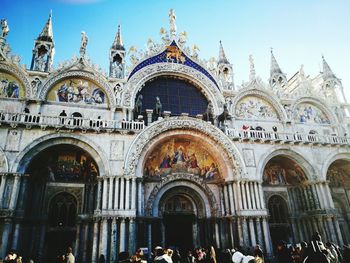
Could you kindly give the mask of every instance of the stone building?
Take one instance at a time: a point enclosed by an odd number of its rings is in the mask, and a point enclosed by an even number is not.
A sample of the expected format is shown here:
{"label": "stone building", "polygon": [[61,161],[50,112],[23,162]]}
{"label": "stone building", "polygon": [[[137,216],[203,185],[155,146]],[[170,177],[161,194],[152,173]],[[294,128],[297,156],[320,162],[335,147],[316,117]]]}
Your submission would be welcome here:
{"label": "stone building", "polygon": [[0,212],[0,256],[4,256],[8,249],[17,249],[24,255],[34,255],[40,259],[53,257],[71,245],[79,262],[96,262],[102,253],[112,263],[121,251],[133,252],[138,247],[151,249],[157,245],[185,248],[213,245],[220,248],[261,245],[270,256],[276,241],[283,239],[290,243],[297,243],[309,239],[313,232],[319,231],[323,238],[341,245],[350,242],[350,193],[349,106],[346,101],[341,83],[323,57],[323,72],[313,78],[305,74],[303,68],[289,79],[281,69],[271,51],[271,78],[265,83],[256,74],[251,55],[249,80],[241,85],[235,85],[233,67],[226,56],[220,41],[218,59],[203,60],[198,56],[198,46],[186,47],[187,32],[177,33],[175,12],[169,11],[170,30],[162,29],[159,44],[149,38],[145,52],[132,47],[126,53],[120,26],[110,50],[108,75],[88,59],[88,36],[82,32],[79,56],[53,67],[54,43],[51,15],[35,42],[30,70],[21,64],[18,56],[12,55],[6,39],[8,29],[5,19],[0,42]]}

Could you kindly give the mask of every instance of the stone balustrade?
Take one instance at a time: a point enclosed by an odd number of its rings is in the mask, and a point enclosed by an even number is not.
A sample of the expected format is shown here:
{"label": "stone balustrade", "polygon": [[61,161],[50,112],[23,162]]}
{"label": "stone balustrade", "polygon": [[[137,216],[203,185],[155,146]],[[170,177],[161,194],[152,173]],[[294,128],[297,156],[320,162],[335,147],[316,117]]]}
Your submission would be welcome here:
{"label": "stone balustrade", "polygon": [[138,131],[144,129],[145,125],[143,121],[126,121],[98,119],[90,119],[75,117],[48,116],[46,116],[39,114],[13,113],[0,111],[0,123],[8,124],[14,127],[21,125],[25,125],[26,127],[37,126],[44,128],[48,127],[57,128],[75,129],[88,130],[126,130]]}
{"label": "stone balustrade", "polygon": [[332,135],[307,134],[297,133],[288,133],[268,131],[244,130],[239,130],[230,128],[226,128],[225,131],[226,135],[230,137],[231,139],[245,141],[243,140],[266,142],[274,142],[285,143],[304,144],[339,145],[350,146],[350,137],[343,137]]}

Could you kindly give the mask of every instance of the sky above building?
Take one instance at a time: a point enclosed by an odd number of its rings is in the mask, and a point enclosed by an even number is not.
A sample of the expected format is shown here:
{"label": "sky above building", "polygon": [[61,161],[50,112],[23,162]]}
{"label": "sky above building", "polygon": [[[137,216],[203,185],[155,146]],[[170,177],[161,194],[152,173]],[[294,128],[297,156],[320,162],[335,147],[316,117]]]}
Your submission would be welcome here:
{"label": "sky above building", "polygon": [[323,54],[336,76],[341,79],[348,98],[350,98],[350,72],[349,68],[350,54],[350,17],[348,13],[350,9],[350,0],[300,0],[288,1],[266,0],[154,0],[43,0],[1,0],[0,17],[7,19],[10,29],[7,39],[14,53],[22,57],[21,62],[29,67],[35,38],[38,36],[47,20],[51,9],[53,13],[53,29],[56,53],[54,59],[54,65],[69,59],[75,54],[79,55],[80,32],[85,31],[89,38],[87,53],[91,60],[107,72],[109,50],[114,40],[118,25],[122,24],[122,37],[127,50],[131,46],[135,46],[139,49],[145,49],[147,40],[151,38],[160,43],[160,27],[169,28],[168,15],[169,9],[175,9],[178,32],[186,31],[188,35],[188,46],[195,44],[200,48],[199,56],[203,59],[218,57],[220,39],[222,42],[227,56],[234,68],[234,81],[237,86],[249,79],[249,54],[253,55],[257,74],[267,83],[270,69],[270,49],[272,48],[279,64],[289,79],[297,72],[303,63],[306,75],[316,76],[321,70]]}

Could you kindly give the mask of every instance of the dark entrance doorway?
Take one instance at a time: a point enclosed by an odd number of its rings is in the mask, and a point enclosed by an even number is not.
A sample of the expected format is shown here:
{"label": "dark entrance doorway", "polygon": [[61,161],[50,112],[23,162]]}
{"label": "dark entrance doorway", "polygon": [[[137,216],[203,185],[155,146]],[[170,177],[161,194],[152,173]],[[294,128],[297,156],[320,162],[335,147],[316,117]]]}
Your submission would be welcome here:
{"label": "dark entrance doorway", "polygon": [[193,214],[173,214],[169,213],[164,216],[165,234],[165,240],[166,246],[175,247],[181,250],[193,248],[193,224],[195,217]]}
{"label": "dark entrance doorway", "polygon": [[49,225],[47,235],[47,258],[48,262],[54,262],[58,255],[65,255],[68,247],[73,247],[76,237],[76,226],[77,208],[77,204],[76,200],[74,196],[65,192],[61,192],[63,193],[58,194],[52,199],[50,203],[49,216]]}

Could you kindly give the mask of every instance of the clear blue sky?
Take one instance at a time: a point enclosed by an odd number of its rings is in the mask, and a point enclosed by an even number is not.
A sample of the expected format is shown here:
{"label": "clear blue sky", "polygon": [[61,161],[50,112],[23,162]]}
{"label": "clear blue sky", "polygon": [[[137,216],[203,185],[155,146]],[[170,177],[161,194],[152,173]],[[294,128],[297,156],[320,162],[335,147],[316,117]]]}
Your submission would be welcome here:
{"label": "clear blue sky", "polygon": [[87,53],[92,60],[107,71],[108,65],[108,53],[115,36],[117,25],[121,23],[124,42],[127,48],[133,45],[144,50],[146,41],[149,37],[160,41],[159,32],[160,27],[168,28],[168,10],[172,7],[176,10],[178,31],[187,31],[189,45],[196,43],[200,49],[200,56],[207,59],[218,56],[218,43],[222,40],[227,56],[234,67],[236,84],[241,84],[242,80],[248,80],[249,70],[248,58],[250,54],[254,56],[257,74],[267,81],[270,67],[270,48],[273,47],[275,55],[283,71],[290,77],[304,64],[305,74],[317,75],[321,68],[321,55],[323,54],[336,75],[342,79],[346,93],[350,99],[350,0],[296,0],[292,1],[264,0],[163,0],[16,0],[1,0],[0,9],[0,17],[6,17],[11,30],[8,36],[8,40],[14,52],[20,55],[23,63],[29,66],[34,39],[38,36],[48,17],[49,11],[53,9],[53,28],[56,47],[55,65],[79,53],[80,31],[85,30],[89,38]]}

